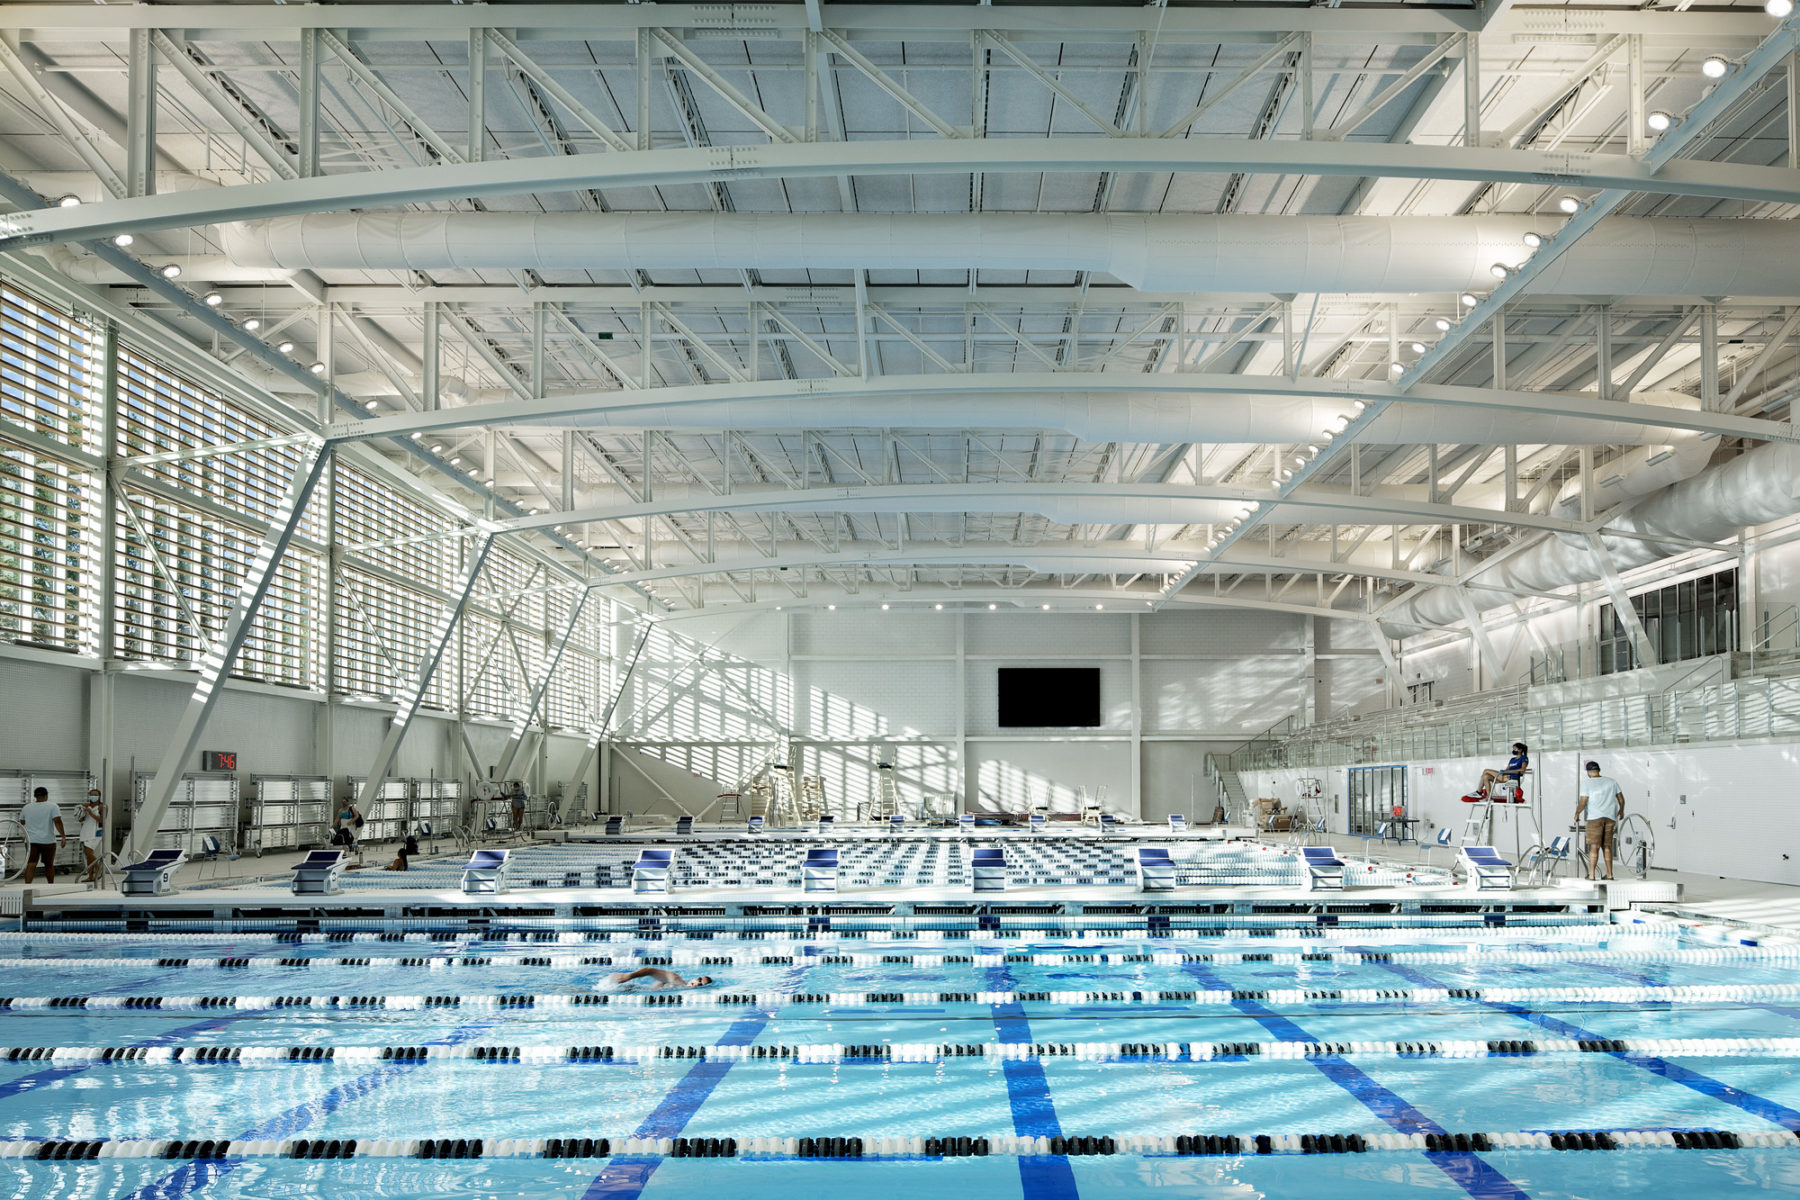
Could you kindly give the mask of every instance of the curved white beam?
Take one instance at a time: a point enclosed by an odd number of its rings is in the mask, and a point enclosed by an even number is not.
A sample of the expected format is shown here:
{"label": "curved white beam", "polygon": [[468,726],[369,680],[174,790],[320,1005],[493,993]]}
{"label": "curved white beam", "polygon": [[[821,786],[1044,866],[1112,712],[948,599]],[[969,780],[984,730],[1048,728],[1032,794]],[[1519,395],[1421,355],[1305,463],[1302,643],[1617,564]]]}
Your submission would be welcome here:
{"label": "curved white beam", "polygon": [[[709,562],[691,561],[635,571],[624,571],[607,579],[602,587],[641,585],[662,581],[757,571],[902,566],[1017,566],[1048,574],[1160,574],[1183,568],[1205,552],[1200,544],[1163,545],[1153,549],[1120,542],[1097,543],[1051,542],[1028,545],[1009,543],[969,543],[957,547],[933,542],[901,546],[851,546],[832,554],[808,545],[786,546],[777,555],[739,554],[718,557]],[[1243,574],[1321,574],[1376,578],[1425,585],[1441,585],[1445,577],[1365,563],[1261,555],[1236,547],[1219,565]]]}
{"label": "curved white beam", "polygon": [[[1062,524],[1199,524],[1228,522],[1250,506],[1268,501],[1266,492],[1235,486],[1197,486],[1161,483],[993,483],[754,489],[723,494],[689,490],[664,490],[652,500],[551,512],[499,522],[477,522],[483,533],[521,533],[602,521],[631,521],[676,514],[737,511],[885,513],[1034,512]],[[1377,496],[1358,496],[1318,488],[1281,497],[1285,517],[1304,523],[1368,524],[1473,522],[1586,534],[1583,524],[1551,516]]]}
{"label": "curved white beam", "polygon": [[384,208],[432,201],[612,187],[656,187],[734,179],[987,172],[1256,173],[1481,181],[1702,196],[1766,203],[1800,203],[1800,181],[1790,169],[1677,160],[1656,171],[1629,156],[1377,143],[1200,138],[1166,139],[1023,138],[829,142],[641,151],[522,158],[361,172],[109,200],[104,203],[15,213],[0,219],[0,249],[302,213]]}
{"label": "curved white beam", "polygon": [[[1537,422],[1541,442],[1612,444],[1655,441],[1646,431],[1678,429],[1765,441],[1800,441],[1793,424],[1664,405],[1606,400],[1587,394],[1516,391],[1422,383],[1405,392],[1385,381],[1260,375],[1073,371],[1069,372],[990,372],[771,381],[572,393],[539,400],[497,402],[347,421],[332,429],[331,439],[351,441],[470,426],[569,424],[627,429],[695,427],[681,412],[692,408],[702,429],[736,428],[733,407],[794,404],[793,428],[906,428],[920,400],[964,404],[971,395],[1023,397],[1018,428],[1065,428],[1081,437],[1107,420],[1107,441],[1262,441],[1250,397],[1342,401],[1332,412],[1348,412],[1355,402],[1395,401],[1496,410],[1507,414],[1608,423],[1616,428],[1580,431]],[[1185,398],[1218,397],[1217,410],[1193,409],[1193,430],[1171,438],[1163,426],[1142,436],[1132,431],[1130,403],[1137,397]],[[756,428],[771,427],[765,410],[747,423]],[[1045,412],[1054,412],[1061,423],[1047,422]],[[1516,439],[1495,435],[1494,443]],[[1405,422],[1404,411],[1390,419]]]}
{"label": "curved white beam", "polygon": [[[990,603],[1001,609],[1039,611],[1048,604],[1051,612],[1149,612],[1158,594],[1141,588],[1123,590],[1097,585],[1068,588],[1053,586],[1010,588],[989,586],[886,588],[865,588],[851,594],[834,588],[823,588],[814,582],[803,597],[783,592],[748,602],[739,600],[657,615],[656,624],[731,614],[827,608],[873,608],[888,602],[896,610],[983,609]],[[1374,619],[1366,612],[1244,597],[1185,593],[1169,598],[1163,608],[1256,610],[1369,624]]]}

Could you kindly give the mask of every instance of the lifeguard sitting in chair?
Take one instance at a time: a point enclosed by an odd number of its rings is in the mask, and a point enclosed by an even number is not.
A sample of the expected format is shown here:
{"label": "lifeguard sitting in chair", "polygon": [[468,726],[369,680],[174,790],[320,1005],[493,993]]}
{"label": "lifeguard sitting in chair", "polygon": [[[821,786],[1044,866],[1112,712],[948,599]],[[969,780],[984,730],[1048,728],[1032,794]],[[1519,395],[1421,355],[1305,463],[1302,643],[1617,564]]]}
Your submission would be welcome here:
{"label": "lifeguard sitting in chair", "polygon": [[1492,799],[1497,802],[1525,803],[1525,798],[1522,777],[1529,768],[1528,748],[1523,742],[1515,742],[1512,746],[1512,756],[1504,768],[1498,770],[1490,768],[1483,771],[1479,785],[1473,792],[1462,797],[1464,803],[1479,803]]}

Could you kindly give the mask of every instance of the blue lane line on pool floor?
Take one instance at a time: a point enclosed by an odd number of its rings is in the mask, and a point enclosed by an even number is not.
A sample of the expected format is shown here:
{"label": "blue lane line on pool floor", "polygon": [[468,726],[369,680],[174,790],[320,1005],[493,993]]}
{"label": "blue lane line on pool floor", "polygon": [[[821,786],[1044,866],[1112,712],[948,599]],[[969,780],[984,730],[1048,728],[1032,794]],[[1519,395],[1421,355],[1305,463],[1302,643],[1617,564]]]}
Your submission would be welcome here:
{"label": "blue lane line on pool floor", "polygon": [[[632,1134],[641,1138],[678,1137],[733,1066],[729,1061],[702,1060],[681,1077]],[[664,1160],[662,1155],[615,1156],[585,1190],[582,1200],[636,1200],[649,1184],[651,1177]],[[736,1020],[715,1044],[723,1046],[747,1046],[754,1042],[774,1016],[773,1011],[759,1011]],[[788,970],[778,986],[781,991],[795,992],[813,963],[804,960]],[[815,946],[803,946],[803,958],[809,960],[817,953]]]}
{"label": "blue lane line on pool floor", "polygon": [[[1061,1137],[1063,1132],[1050,1095],[1049,1083],[1040,1060],[1034,1059],[1003,1059],[1001,1063],[1016,1136]],[[1066,1156],[1025,1155],[1018,1158],[1022,1190],[1025,1200],[1077,1200],[1078,1194],[1071,1162]],[[1031,1044],[1031,1029],[1020,1002],[991,1005],[997,1037],[1002,1044]],[[985,969],[989,991],[1013,991],[1014,985],[1010,971],[1004,966]]]}
{"label": "blue lane line on pool floor", "polygon": [[[1306,1061],[1398,1132],[1443,1134],[1447,1131],[1398,1095],[1339,1055],[1310,1057]],[[1529,1200],[1529,1195],[1474,1151],[1423,1151],[1423,1156],[1476,1200]],[[1281,1041],[1319,1041],[1291,1019],[1250,1000],[1233,1000],[1233,1006],[1256,1019]],[[1188,963],[1183,969],[1208,988],[1232,990],[1229,983],[1205,967]]]}
{"label": "blue lane line on pool floor", "polygon": [[[1793,1131],[1800,1130],[1800,1111],[1731,1086],[1709,1076],[1652,1055],[1624,1051],[1611,1053],[1612,1057],[1660,1076]],[[1506,1013],[1571,1039],[1586,1040],[1604,1039],[1604,1035],[1521,1005],[1505,1002],[1481,1000],[1483,1006]],[[1422,986],[1441,988],[1443,984],[1423,971],[1401,964],[1381,963],[1387,970]]]}
{"label": "blue lane line on pool floor", "polygon": [[[387,1064],[329,1090],[320,1098],[291,1108],[268,1119],[231,1140],[235,1141],[285,1139],[299,1134],[344,1105],[408,1075],[425,1064],[421,1062]],[[248,1162],[243,1159],[189,1161],[173,1172],[134,1191],[119,1200],[182,1200]],[[456,1027],[439,1040],[425,1045],[456,1045],[467,1041],[506,1021],[508,1014],[503,1010]],[[447,949],[438,957],[453,957],[457,950]]]}
{"label": "blue lane line on pool floor", "polygon": [[[78,1064],[46,1068],[0,1084],[0,1100],[75,1076],[104,1065],[95,1059]],[[127,1043],[134,1048],[165,1046],[173,1042],[196,1034],[226,1027],[238,1019],[260,1015],[269,1010],[246,1010],[174,1028],[141,1040]],[[87,994],[93,996],[135,993],[139,988],[167,981],[165,974],[133,980],[103,988]],[[244,957],[273,954],[282,947],[276,946]],[[67,1011],[45,1010],[49,1015],[68,1016]],[[55,960],[32,960],[44,964]],[[137,1013],[141,1010],[127,1010]]]}

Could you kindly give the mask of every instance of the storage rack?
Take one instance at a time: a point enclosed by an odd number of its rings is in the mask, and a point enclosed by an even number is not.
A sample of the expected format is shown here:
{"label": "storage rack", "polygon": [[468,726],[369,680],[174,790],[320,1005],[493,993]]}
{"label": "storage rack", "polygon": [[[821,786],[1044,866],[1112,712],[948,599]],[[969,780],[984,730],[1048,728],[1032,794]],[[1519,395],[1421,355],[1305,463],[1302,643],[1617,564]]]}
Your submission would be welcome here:
{"label": "storage rack", "polygon": [[423,822],[429,822],[438,837],[448,837],[462,822],[463,798],[463,783],[458,779],[428,778],[413,780],[413,800],[411,828],[415,829]]}
{"label": "storage rack", "polygon": [[[188,772],[181,777],[178,788],[156,831],[156,847],[179,848],[192,855],[201,853],[203,839],[208,836],[216,838],[224,852],[236,852],[240,808],[238,779],[233,772]],[[154,775],[138,772],[132,776],[132,808],[134,824],[145,803]]]}
{"label": "storage rack", "polygon": [[328,776],[298,775],[257,775],[250,778],[256,794],[244,805],[244,829],[240,845],[260,855],[266,850],[322,846],[329,841],[333,798],[331,781]]}
{"label": "storage rack", "polygon": [[94,785],[94,777],[86,771],[46,771],[23,769],[0,769],[0,843],[4,846],[8,872],[22,870],[26,855],[21,812],[36,787],[46,787],[52,801],[60,808],[68,838],[67,846],[57,855],[58,870],[81,866],[84,861],[78,842],[78,826],[79,808]]}
{"label": "storage rack", "polygon": [[[366,824],[356,832],[358,842],[395,841],[404,837],[411,819],[415,779],[388,779],[383,782],[375,800],[361,813]],[[367,777],[347,776],[352,803],[358,803]]]}

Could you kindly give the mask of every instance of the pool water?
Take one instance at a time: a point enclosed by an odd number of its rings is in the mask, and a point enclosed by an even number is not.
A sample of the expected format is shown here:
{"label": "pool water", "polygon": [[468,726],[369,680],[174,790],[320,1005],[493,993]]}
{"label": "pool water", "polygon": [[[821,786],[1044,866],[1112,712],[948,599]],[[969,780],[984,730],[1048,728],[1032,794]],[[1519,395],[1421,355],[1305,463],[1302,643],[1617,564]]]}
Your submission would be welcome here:
{"label": "pool water", "polygon": [[[1382,929],[1319,940],[1297,932],[1182,939],[1053,935],[906,941],[665,939],[545,945],[495,940],[290,942],[263,935],[0,936],[0,1193],[25,1197],[504,1196],[626,1199],[727,1191],[753,1199],[820,1187],[903,1197],[966,1187],[995,1197],[1110,1197],[1162,1186],[1185,1195],[1579,1197],[1657,1186],[1703,1197],[1800,1186],[1800,1005],[1791,946],[1722,949],[1669,925],[1516,931]],[[1731,1130],[1737,1148],[1640,1148],[1575,1152],[1502,1143],[1522,1133]],[[721,981],[677,1006],[593,988],[644,958]],[[97,1141],[139,1155],[162,1143],[232,1142],[225,1156],[35,1161],[40,1142]],[[319,1161],[276,1156],[292,1139],[358,1141],[354,1158]],[[610,1154],[547,1159],[535,1139],[607,1139]],[[861,1138],[864,1158],[798,1157],[801,1139]],[[682,1157],[660,1139],[733,1139],[736,1157]],[[408,1157],[429,1138],[482,1144],[479,1160]],[[1239,1151],[1182,1156],[1169,1138],[1238,1137]],[[1491,1149],[1428,1149],[1405,1138],[1479,1133]],[[1299,1153],[1299,1135],[1337,1135],[1336,1153]],[[961,1137],[990,1152],[960,1157],[932,1151]],[[1111,1138],[1093,1147],[1027,1139]]]}

